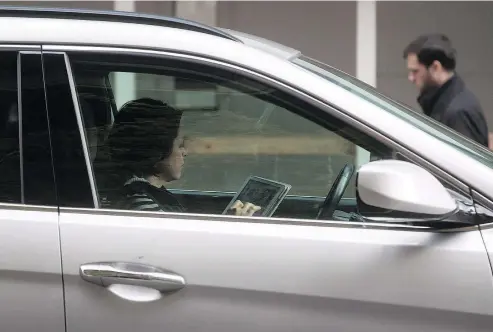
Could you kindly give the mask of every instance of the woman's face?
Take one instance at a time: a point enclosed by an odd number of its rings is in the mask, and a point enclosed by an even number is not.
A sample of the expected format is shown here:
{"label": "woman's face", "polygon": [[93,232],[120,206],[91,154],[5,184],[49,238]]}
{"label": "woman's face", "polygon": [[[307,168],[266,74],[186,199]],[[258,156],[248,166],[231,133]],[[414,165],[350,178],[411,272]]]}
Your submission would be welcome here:
{"label": "woman's face", "polygon": [[171,153],[169,157],[162,160],[156,164],[156,168],[158,172],[161,179],[168,182],[180,179],[181,177],[187,151],[185,145],[185,141],[184,137],[180,136],[174,140],[173,144],[173,148]]}

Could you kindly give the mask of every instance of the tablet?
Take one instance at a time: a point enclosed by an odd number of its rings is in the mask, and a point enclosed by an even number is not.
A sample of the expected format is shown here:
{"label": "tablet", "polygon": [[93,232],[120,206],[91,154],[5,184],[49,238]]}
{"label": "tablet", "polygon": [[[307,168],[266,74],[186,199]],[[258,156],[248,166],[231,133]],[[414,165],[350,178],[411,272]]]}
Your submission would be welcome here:
{"label": "tablet", "polygon": [[232,214],[231,206],[238,200],[244,203],[248,202],[260,206],[261,210],[254,213],[254,216],[270,217],[275,211],[286,195],[291,188],[291,185],[263,178],[255,176],[250,176],[245,182],[236,195],[232,199],[222,214]]}

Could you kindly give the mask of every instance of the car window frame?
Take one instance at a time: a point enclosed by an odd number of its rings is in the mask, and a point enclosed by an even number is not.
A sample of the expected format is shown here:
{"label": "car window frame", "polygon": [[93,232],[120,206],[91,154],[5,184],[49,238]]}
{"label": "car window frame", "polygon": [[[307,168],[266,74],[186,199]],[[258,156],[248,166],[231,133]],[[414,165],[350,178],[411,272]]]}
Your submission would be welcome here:
{"label": "car window frame", "polygon": [[[19,154],[20,152],[19,169],[21,176],[20,181],[22,194],[21,201],[17,203],[0,202],[0,210],[13,210],[22,211],[30,213],[43,212],[58,212],[58,204],[48,205],[43,204],[43,205],[24,203],[24,197],[25,191],[23,177],[22,173],[24,168],[23,161],[23,149],[22,145],[24,140],[22,126],[24,120],[22,113],[22,92],[21,77],[22,73],[19,66],[19,61],[20,63],[23,54],[27,55],[30,54],[38,54],[42,62],[42,44],[24,44],[20,43],[18,44],[0,43],[0,52],[15,52],[17,57],[17,84],[16,82],[17,90],[17,94],[19,125]],[[44,112],[47,114],[46,104],[44,104]],[[55,186],[54,180],[52,177],[52,185]],[[49,133],[49,125],[45,128]],[[53,163],[51,161],[51,167],[53,167]],[[52,153],[50,145],[50,154]]]}
{"label": "car window frame", "polygon": [[[320,110],[292,95],[287,94],[271,85],[265,85],[244,76],[240,78],[233,72],[199,64],[172,59],[163,61],[155,58],[127,56],[99,55],[71,52],[68,53],[74,73],[74,78],[77,84],[76,90],[80,98],[84,99],[85,84],[84,77],[93,71],[98,73],[98,77],[109,77],[123,71],[124,75],[135,75],[136,79],[141,79],[140,75],[149,75],[154,78],[162,77],[166,80],[191,80],[202,86],[213,86],[217,89],[229,90],[232,95],[237,94],[242,96],[242,103],[253,103],[255,108],[275,108],[273,122],[266,121],[267,127],[265,131],[251,136],[253,128],[245,128],[226,133],[222,131],[220,135],[245,135],[254,139],[262,137],[269,138],[270,126],[277,126],[276,117],[293,117],[291,124],[302,121],[312,130],[291,133],[295,135],[307,135],[307,138],[322,139],[332,139],[337,142],[336,146],[339,150],[316,156],[324,159],[339,155],[344,155],[344,163],[355,163],[354,155],[346,154],[348,150],[361,148],[372,152],[374,159],[388,158],[392,155],[387,146],[373,139],[327,115],[320,116]],[[250,174],[249,170],[245,172],[236,172],[233,176],[236,181],[225,179],[221,187],[211,183],[207,185],[197,183],[198,179],[192,180],[187,184],[176,180],[165,188],[174,193],[206,192],[216,196],[228,193],[235,193]],[[323,202],[329,190],[330,172],[324,173],[320,172],[316,175],[328,177],[326,181],[318,179],[300,178],[301,183],[291,182],[290,176],[276,180],[290,183],[294,187],[287,197],[304,198]],[[121,97],[115,104],[122,105],[135,98],[150,97],[144,88],[143,94],[139,95],[139,87],[136,93]],[[356,201],[353,176],[350,186],[346,191],[343,200]],[[248,112],[239,105],[230,106],[229,110],[233,113],[238,111],[245,116],[254,116],[256,121],[259,114]],[[218,108],[212,113],[216,116],[214,121],[222,121],[224,115],[228,113],[225,109],[217,114]],[[196,114],[197,109],[191,110],[186,109],[184,114],[191,122]],[[200,130],[192,135],[198,135],[201,139],[214,134]],[[172,102],[172,96],[157,95],[156,98]],[[298,162],[306,163],[306,159],[300,156],[296,158],[290,156]],[[301,188],[309,180],[314,189]],[[277,154],[270,151],[265,154],[266,158],[271,158]],[[187,166],[187,174],[194,173],[193,166]],[[295,128],[283,128],[285,135]],[[182,127],[185,132],[191,128],[190,124]],[[250,151],[244,156],[259,158],[264,156],[251,156]],[[334,177],[338,172],[338,168],[332,169]],[[275,175],[263,174],[262,176],[270,178]],[[317,164],[325,169],[329,165]],[[224,98],[233,100],[234,96],[228,96]],[[215,165],[223,171],[222,166]],[[165,92],[173,94],[172,90]],[[200,174],[201,169],[194,174]],[[207,162],[201,159],[200,163]],[[173,87],[175,91],[180,89]]]}
{"label": "car window frame", "polygon": [[[42,52],[43,58],[43,70],[45,82],[45,97],[47,112],[50,123],[50,134],[53,159],[53,167],[55,175],[55,183],[58,193],[59,191],[58,208],[66,206],[63,197],[64,193],[60,186],[62,182],[60,179],[62,177],[60,172],[57,168],[57,155],[58,143],[56,137],[56,126],[52,118],[59,116],[51,105],[53,101],[50,98],[50,92],[59,91],[59,87],[54,89],[50,86],[50,72],[48,72],[50,65],[60,65],[63,69],[57,71],[55,75],[66,75],[65,88],[69,90],[69,102],[65,105],[71,108],[66,110],[68,112],[73,111],[73,115],[75,119],[77,131],[75,133],[82,150],[83,158],[85,164],[82,171],[88,177],[84,179],[89,187],[91,205],[88,207],[93,209],[99,207],[98,195],[94,186],[95,182],[93,178],[92,166],[89,156],[88,146],[82,118],[82,114],[79,103],[72,72],[66,52],[57,52],[45,51],[44,48]],[[50,63],[55,57],[64,58]],[[88,196],[86,192],[82,194]],[[79,190],[79,195],[82,193]]]}
{"label": "car window frame", "polygon": [[[472,200],[469,186],[444,170],[421,157],[398,142],[392,140],[366,124],[350,116],[345,112],[307,92],[299,89],[286,82],[281,81],[273,77],[238,64],[212,58],[206,56],[175,51],[169,51],[122,47],[91,45],[46,44],[42,46],[45,52],[60,52],[66,54],[72,52],[93,54],[102,53],[111,55],[146,56],[154,58],[172,59],[193,62],[208,66],[218,66],[222,69],[231,71],[280,90],[304,101],[333,117],[340,119],[357,130],[389,146],[406,159],[426,169],[459,193]],[[243,217],[237,217],[203,214],[160,212],[156,213],[152,212],[129,211],[119,210],[109,210],[97,208],[83,209],[98,214],[113,214],[133,216],[145,215],[154,216],[190,219],[221,220],[230,221],[237,218],[241,221]],[[300,219],[279,218],[247,217],[250,222],[292,224],[292,223],[304,225],[311,224],[317,225],[328,224],[344,225],[344,227],[354,227],[358,223],[351,222],[328,220],[321,221]],[[375,226],[387,229],[400,229],[408,227],[412,229],[431,229],[425,226],[397,225],[374,223]],[[91,185],[95,187],[93,166],[87,154],[86,159],[90,166],[88,170],[92,182]],[[75,95],[77,118],[81,117],[81,112],[78,97],[74,90]],[[87,139],[83,127],[80,133],[83,144],[87,150]],[[65,210],[80,211],[82,208],[62,208]],[[69,74],[72,84],[74,84],[73,72]],[[370,223],[365,223],[364,227],[371,227]],[[459,229],[468,229],[468,225]],[[70,63],[70,59],[66,60]]]}

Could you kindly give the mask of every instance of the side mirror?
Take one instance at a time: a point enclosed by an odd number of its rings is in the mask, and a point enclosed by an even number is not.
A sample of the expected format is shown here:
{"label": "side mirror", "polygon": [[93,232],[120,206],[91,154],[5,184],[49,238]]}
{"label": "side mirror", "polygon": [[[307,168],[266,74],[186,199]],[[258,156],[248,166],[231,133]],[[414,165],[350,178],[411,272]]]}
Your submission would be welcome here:
{"label": "side mirror", "polygon": [[396,160],[381,160],[365,164],[358,171],[356,183],[359,213],[366,219],[370,219],[374,216],[412,221],[441,220],[453,215],[458,209],[458,205],[444,186],[428,171],[412,163]]}

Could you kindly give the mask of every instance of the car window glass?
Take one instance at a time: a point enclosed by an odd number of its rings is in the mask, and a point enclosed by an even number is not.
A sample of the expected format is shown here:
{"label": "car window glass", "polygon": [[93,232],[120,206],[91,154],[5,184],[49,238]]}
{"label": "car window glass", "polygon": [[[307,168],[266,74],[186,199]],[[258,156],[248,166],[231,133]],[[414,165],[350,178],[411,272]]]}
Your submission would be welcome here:
{"label": "car window glass", "polygon": [[490,150],[439,122],[425,115],[395,101],[381,94],[373,87],[347,74],[327,65],[303,55],[301,55],[291,60],[295,64],[338,85],[397,116],[405,120],[411,124],[453,147],[462,151],[462,152],[489,167],[493,167],[493,154]]}
{"label": "car window glass", "polygon": [[20,162],[19,139],[18,89],[17,69],[18,57],[18,52],[12,52],[2,51],[0,54],[0,70],[2,74],[0,77],[0,125],[2,129],[0,131],[0,203],[21,203],[21,185]]}
{"label": "car window glass", "polygon": [[[144,84],[139,84],[135,94],[117,102],[123,104],[135,98],[147,97],[165,101],[176,108],[184,110],[181,126],[184,134],[188,138],[187,175],[169,184],[170,188],[190,190],[236,191],[251,173],[283,182],[289,182],[292,186],[290,194],[310,196],[326,195],[330,183],[345,163],[354,161],[354,143],[283,107],[262,99],[273,92],[264,87],[249,91],[241,91],[221,84],[195,80],[175,76],[146,74],[139,73],[135,77]],[[354,184],[352,181],[345,193],[346,197],[355,197]],[[117,85],[115,78],[122,72],[114,72],[111,81],[112,85]],[[207,178],[202,177],[205,171]]]}
{"label": "car window glass", "polygon": [[0,203],[20,203],[34,205],[41,205],[56,206],[56,194],[54,185],[48,126],[44,90],[41,53],[25,53],[14,51],[1,51],[0,66],[1,73],[0,84]]}
{"label": "car window glass", "polygon": [[[86,128],[96,131],[91,155],[98,192],[103,207],[114,209],[221,214],[248,177],[254,176],[289,184],[289,194],[273,215],[296,218],[314,218],[319,207],[345,165],[354,165],[356,147],[366,150],[373,159],[387,158],[392,154],[386,146],[293,96],[240,75],[215,68],[169,60],[156,61],[151,58],[78,54],[69,55],[78,95],[84,115]],[[355,211],[355,199],[354,176],[350,176],[344,196],[349,199],[344,209]]]}
{"label": "car window glass", "polygon": [[22,126],[22,172],[24,187],[24,203],[34,205],[43,205],[56,206],[57,204],[54,183],[51,150],[43,78],[41,54],[29,54],[21,54],[20,59],[21,112]]}

